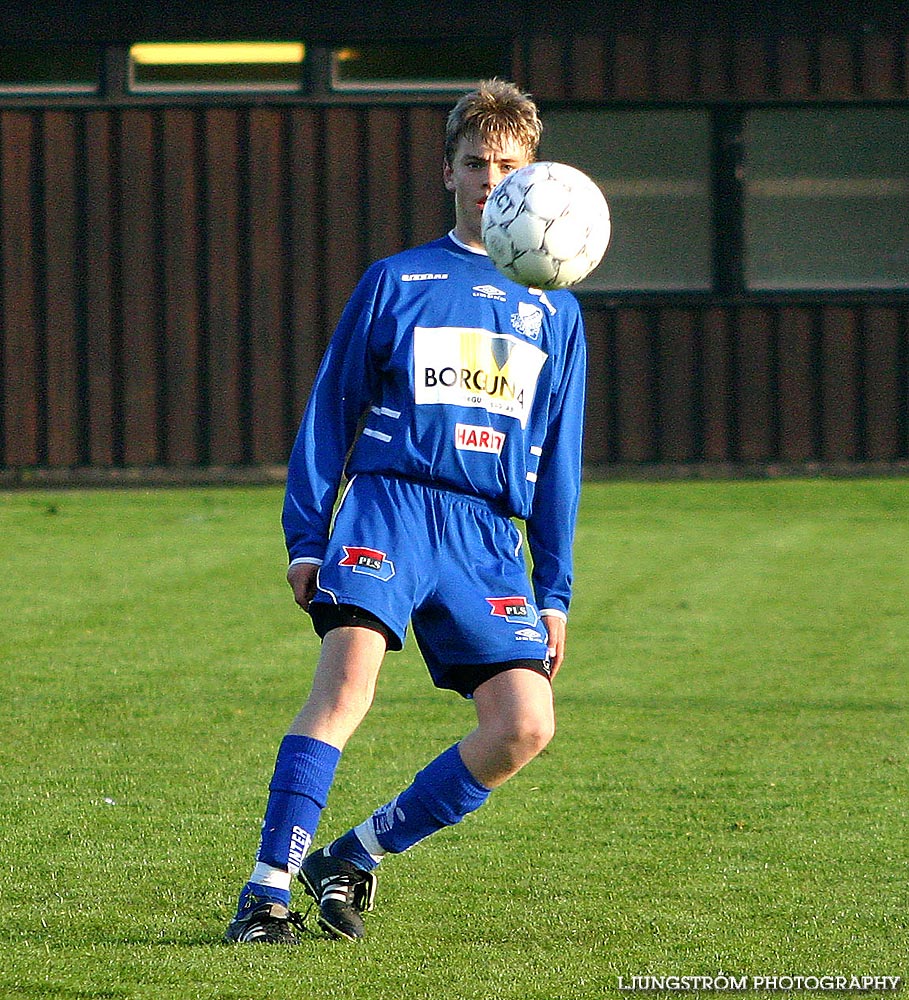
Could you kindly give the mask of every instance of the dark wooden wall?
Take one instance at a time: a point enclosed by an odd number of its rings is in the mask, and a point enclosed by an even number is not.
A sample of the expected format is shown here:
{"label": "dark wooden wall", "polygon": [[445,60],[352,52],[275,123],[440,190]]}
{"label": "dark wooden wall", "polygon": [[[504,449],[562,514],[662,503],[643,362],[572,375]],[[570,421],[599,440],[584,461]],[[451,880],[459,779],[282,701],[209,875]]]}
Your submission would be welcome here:
{"label": "dark wooden wall", "polygon": [[768,30],[723,37],[706,28],[704,34],[661,33],[658,28],[648,33],[536,37],[518,46],[518,78],[536,94],[554,98],[600,101],[768,101],[909,99],[909,25],[903,33],[870,31],[773,34],[768,20]]}
{"label": "dark wooden wall", "polygon": [[[451,222],[449,199],[440,182],[442,126],[450,101],[367,101],[309,98],[242,101],[179,99],[163,102],[120,95],[47,102],[0,98],[0,469],[248,466],[284,463],[316,365],[344,302],[366,262],[445,231]],[[591,464],[889,462],[909,459],[909,296],[612,296],[584,297],[591,353],[588,459]],[[512,75],[543,102],[732,102],[909,100],[909,35],[890,32],[717,38],[653,33],[522,38],[514,46]]]}
{"label": "dark wooden wall", "polygon": [[109,109],[0,110],[2,371],[2,465],[11,466],[254,464],[283,462],[321,353],[350,291],[368,260],[441,233],[449,223],[448,197],[441,184],[443,108],[277,107],[174,107]]}

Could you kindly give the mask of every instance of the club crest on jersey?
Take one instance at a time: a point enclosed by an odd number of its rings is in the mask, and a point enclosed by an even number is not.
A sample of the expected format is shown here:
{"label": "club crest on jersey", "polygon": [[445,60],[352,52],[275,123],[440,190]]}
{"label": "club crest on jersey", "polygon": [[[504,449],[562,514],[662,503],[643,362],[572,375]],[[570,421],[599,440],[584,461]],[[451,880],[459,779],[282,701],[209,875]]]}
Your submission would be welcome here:
{"label": "club crest on jersey", "polygon": [[512,327],[519,333],[533,340],[538,338],[542,327],[543,311],[537,306],[521,302],[518,307],[518,313],[512,314],[511,319]]}
{"label": "club crest on jersey", "polygon": [[384,552],[369,548],[353,546],[343,546],[345,556],[339,563],[340,566],[350,566],[353,572],[371,576],[384,582],[390,580],[395,575],[395,568],[393,563]]}
{"label": "club crest on jersey", "polygon": [[532,627],[538,623],[538,616],[536,610],[524,596],[515,596],[492,598],[488,597],[484,599],[491,605],[491,616],[503,617],[508,622],[520,624]]}

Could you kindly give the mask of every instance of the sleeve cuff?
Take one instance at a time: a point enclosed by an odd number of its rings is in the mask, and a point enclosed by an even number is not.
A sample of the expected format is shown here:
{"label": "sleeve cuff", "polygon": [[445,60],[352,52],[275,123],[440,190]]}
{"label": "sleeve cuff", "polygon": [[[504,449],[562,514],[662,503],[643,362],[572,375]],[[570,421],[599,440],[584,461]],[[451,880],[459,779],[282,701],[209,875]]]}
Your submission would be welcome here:
{"label": "sleeve cuff", "polygon": [[566,622],[567,622],[567,614],[563,611],[559,609],[553,609],[550,608],[546,609],[540,609],[540,617],[554,617]]}

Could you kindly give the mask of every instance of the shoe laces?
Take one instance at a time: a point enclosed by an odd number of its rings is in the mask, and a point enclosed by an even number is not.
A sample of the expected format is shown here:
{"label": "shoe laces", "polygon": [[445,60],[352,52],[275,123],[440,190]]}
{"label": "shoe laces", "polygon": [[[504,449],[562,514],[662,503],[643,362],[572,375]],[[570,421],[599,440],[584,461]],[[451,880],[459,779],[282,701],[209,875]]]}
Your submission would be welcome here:
{"label": "shoe laces", "polygon": [[288,909],[284,911],[286,915],[277,916],[270,910],[260,907],[260,912],[254,912],[249,926],[243,936],[243,940],[262,940],[275,942],[283,940],[294,940],[293,928],[306,933],[305,921],[299,912]]}

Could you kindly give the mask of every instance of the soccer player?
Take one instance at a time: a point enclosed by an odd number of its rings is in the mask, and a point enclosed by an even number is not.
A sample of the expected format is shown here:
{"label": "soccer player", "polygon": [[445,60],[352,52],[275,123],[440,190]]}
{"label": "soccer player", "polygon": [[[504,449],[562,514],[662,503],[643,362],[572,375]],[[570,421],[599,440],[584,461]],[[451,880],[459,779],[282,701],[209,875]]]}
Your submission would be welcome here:
{"label": "soccer player", "polygon": [[[480,220],[485,200],[504,175],[534,160],[542,128],[534,102],[511,84],[492,79],[461,98],[448,116],[442,175],[454,197],[455,227],[440,239],[380,261],[367,270],[348,302],[321,365],[290,457],[283,520],[290,561],[287,577],[298,605],[309,612],[322,645],[309,696],[278,749],[256,861],[225,937],[234,942],[296,943],[300,917],[289,909],[293,878],[319,905],[319,924],[330,936],[354,940],[364,937],[363,912],[372,909],[378,863],[463,818],[546,747],[555,730],[551,680],[562,666],[572,575],[572,544],[580,487],[586,351],[581,313],[572,293],[531,290],[506,279],[483,251]],[[369,709],[386,650],[401,650],[409,624],[435,685],[473,700],[477,727],[422,768],[400,794],[327,846],[309,853],[341,753]],[[529,579],[515,518],[524,521],[533,567]],[[334,518],[333,509],[343,476],[348,482]]]}

